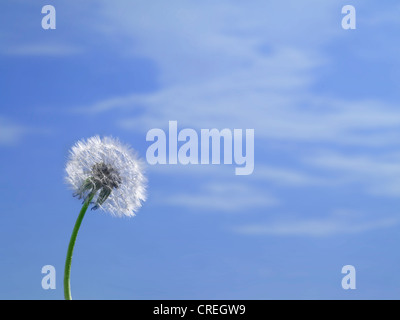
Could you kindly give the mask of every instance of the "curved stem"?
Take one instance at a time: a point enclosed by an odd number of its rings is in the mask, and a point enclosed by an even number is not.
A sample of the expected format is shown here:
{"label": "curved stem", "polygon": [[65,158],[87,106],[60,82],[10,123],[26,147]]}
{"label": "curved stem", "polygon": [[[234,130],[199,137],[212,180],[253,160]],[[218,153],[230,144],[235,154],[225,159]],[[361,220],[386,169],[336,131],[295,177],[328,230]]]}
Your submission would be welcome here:
{"label": "curved stem", "polygon": [[64,294],[65,300],[72,300],[70,288],[70,275],[72,259],[73,252],[75,243],[79,229],[83,219],[88,207],[94,196],[96,192],[92,192],[85,201],[80,212],[75,224],[71,237],[67,253],[65,265],[64,276]]}

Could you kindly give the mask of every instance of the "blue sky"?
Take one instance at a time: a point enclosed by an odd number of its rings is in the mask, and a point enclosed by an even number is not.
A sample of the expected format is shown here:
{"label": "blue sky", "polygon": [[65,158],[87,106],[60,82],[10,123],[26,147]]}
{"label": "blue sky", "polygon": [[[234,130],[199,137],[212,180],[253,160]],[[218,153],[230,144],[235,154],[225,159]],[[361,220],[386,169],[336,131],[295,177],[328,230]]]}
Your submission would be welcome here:
{"label": "blue sky", "polygon": [[[72,267],[72,294],[74,299],[398,299],[400,290],[399,215],[400,181],[400,100],[400,45],[400,6],[397,1],[192,1],[34,1],[7,1],[0,4],[0,161],[1,165],[0,266],[0,299],[63,299],[62,282],[65,255],[70,235],[81,205],[64,183],[64,169],[69,149],[77,140],[95,135],[112,135],[129,144],[144,158],[149,144],[145,134],[152,128],[168,129],[169,120],[178,120],[178,129],[255,129],[255,169],[251,176],[235,176],[234,165],[147,165],[148,198],[135,218],[115,218],[103,212],[91,211],[87,213],[78,237]],[[357,12],[357,30],[343,30],[341,7],[352,4]],[[57,274],[56,290],[43,290],[41,268],[49,264],[55,266]],[[343,290],[341,268],[349,264],[356,268],[357,290]],[[43,30],[41,7],[51,3],[56,9],[56,30]]]}

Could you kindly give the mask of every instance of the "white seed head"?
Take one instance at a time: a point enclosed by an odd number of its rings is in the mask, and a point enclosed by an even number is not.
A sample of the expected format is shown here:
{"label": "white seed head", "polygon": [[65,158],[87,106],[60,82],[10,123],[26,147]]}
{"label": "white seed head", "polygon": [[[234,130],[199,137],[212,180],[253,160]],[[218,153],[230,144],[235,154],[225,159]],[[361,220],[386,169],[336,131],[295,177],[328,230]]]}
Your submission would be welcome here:
{"label": "white seed head", "polygon": [[86,200],[90,194],[96,193],[92,200],[93,205],[92,209],[100,208],[117,216],[134,216],[137,211],[146,199],[146,179],[143,173],[143,163],[135,154],[133,150],[127,146],[120,143],[119,140],[109,137],[102,138],[95,136],[86,140],[79,141],[72,147],[66,167],[66,181],[71,185],[75,195]]}

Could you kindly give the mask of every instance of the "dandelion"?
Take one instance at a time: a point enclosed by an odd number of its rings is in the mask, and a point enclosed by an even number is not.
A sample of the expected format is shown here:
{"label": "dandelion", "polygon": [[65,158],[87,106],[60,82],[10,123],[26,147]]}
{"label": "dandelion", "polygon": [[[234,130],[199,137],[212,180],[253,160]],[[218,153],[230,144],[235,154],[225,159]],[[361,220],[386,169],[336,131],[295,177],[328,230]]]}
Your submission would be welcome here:
{"label": "dandelion", "polygon": [[137,211],[145,200],[145,189],[146,179],[143,174],[143,166],[141,161],[137,158],[135,154],[129,147],[122,144],[116,139],[108,137],[102,139],[97,136],[89,138],[85,141],[79,141],[72,148],[70,152],[70,156],[66,166],[66,180],[70,185],[74,191],[73,195],[83,200],[83,205],[73,230],[69,244],[65,266],[64,281],[64,295],[66,300],[71,300],[70,283],[70,274],[73,250],[78,232],[82,221],[89,206],[92,205],[92,210],[100,209],[109,212],[115,216],[126,216],[130,217],[134,216]]}

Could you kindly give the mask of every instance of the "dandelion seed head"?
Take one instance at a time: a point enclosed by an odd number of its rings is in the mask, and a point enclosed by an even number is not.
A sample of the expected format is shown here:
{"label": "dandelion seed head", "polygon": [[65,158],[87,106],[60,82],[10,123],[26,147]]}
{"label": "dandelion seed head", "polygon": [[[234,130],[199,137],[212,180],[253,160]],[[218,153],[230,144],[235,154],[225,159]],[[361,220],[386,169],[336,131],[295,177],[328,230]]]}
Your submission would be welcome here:
{"label": "dandelion seed head", "polygon": [[136,155],[134,151],[129,147],[120,143],[117,139],[109,137],[102,138],[95,136],[85,140],[78,141],[71,149],[69,157],[66,167],[66,180],[70,185],[74,191],[74,195],[81,199],[87,199],[88,195],[92,192],[96,193],[92,201],[94,205],[92,209],[101,209],[117,216],[134,216],[137,211],[146,199],[146,179],[143,173],[143,163]]}

